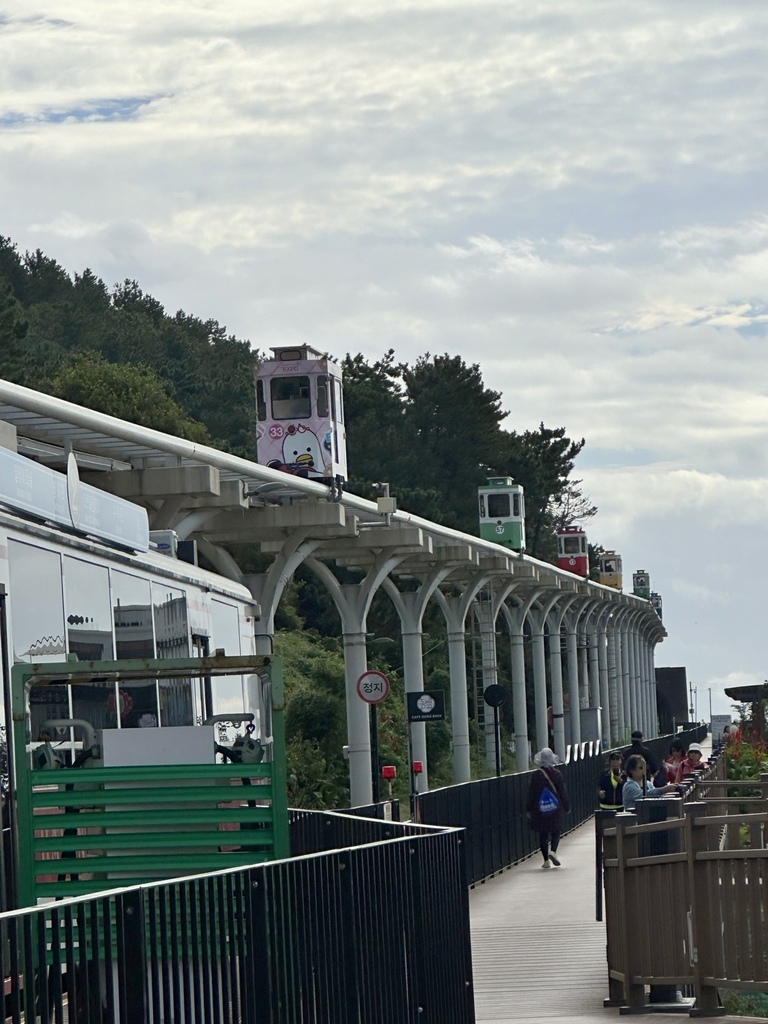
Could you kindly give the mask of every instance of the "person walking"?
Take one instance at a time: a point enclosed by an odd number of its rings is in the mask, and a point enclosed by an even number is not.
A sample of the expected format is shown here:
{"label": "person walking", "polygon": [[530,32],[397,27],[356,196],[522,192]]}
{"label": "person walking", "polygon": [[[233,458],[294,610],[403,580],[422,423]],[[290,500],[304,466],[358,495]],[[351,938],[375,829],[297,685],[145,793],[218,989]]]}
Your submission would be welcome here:
{"label": "person walking", "polygon": [[562,762],[549,747],[545,747],[535,755],[534,762],[538,769],[532,773],[527,800],[527,812],[531,829],[539,834],[540,849],[543,860],[541,867],[547,869],[552,865],[560,868],[561,862],[557,855],[558,848],[565,817],[570,808],[566,786],[562,775],[556,766]]}

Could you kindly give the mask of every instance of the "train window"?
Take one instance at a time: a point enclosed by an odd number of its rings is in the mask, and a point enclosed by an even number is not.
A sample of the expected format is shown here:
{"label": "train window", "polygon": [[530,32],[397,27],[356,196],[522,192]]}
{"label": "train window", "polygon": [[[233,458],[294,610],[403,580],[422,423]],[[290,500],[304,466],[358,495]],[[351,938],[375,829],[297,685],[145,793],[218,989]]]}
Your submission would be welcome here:
{"label": "train window", "polygon": [[486,518],[485,503],[485,497],[482,493],[479,496],[479,514],[481,519]]}
{"label": "train window", "polygon": [[328,417],[329,413],[328,379],[326,375],[318,375],[317,380],[317,415],[321,417]]}
{"label": "train window", "polygon": [[521,507],[520,496],[518,492],[513,495],[513,517],[517,518],[521,518]]}
{"label": "train window", "polygon": [[77,655],[80,660],[111,660],[113,656],[113,624],[110,609],[109,577],[107,568],[70,557],[64,556],[64,588],[68,651]]}
{"label": "train window", "polygon": [[581,540],[579,536],[567,536],[562,538],[563,550],[564,554],[568,555],[573,554],[579,554],[581,549]]}
{"label": "train window", "polygon": [[155,658],[154,638],[152,622],[149,581],[113,569],[111,574],[113,614],[116,655],[117,659],[130,659]]}
{"label": "train window", "polygon": [[276,420],[310,418],[311,412],[310,377],[302,375],[298,376],[272,378],[271,386],[272,417]]}
{"label": "train window", "polygon": [[263,379],[258,378],[256,381],[256,394],[257,418],[260,422],[266,420],[267,413]]}
{"label": "train window", "polygon": [[344,415],[343,394],[340,380],[334,377],[332,381],[334,405],[333,412],[333,418],[336,423],[340,424],[344,424]]}
{"label": "train window", "polygon": [[508,493],[492,493],[488,495],[488,517],[493,519],[500,518],[509,518],[510,514],[510,497]]}

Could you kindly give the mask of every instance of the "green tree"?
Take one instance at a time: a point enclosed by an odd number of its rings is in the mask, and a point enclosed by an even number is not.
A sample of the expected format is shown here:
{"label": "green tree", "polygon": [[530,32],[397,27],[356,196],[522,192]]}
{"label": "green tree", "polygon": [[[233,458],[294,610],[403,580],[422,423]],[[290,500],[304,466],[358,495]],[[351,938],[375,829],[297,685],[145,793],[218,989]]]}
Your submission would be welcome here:
{"label": "green tree", "polygon": [[[574,466],[574,461],[585,445],[585,440],[573,441],[566,436],[565,428],[546,428],[542,422],[537,430],[505,434],[499,468],[503,474],[511,476],[524,487],[525,493],[527,551],[535,557],[554,562],[556,558],[555,530],[558,511],[566,507],[569,500],[582,499],[578,487],[579,481],[571,482],[569,478]],[[597,510],[584,498],[590,515],[594,515]],[[569,499],[569,487],[573,490]]]}
{"label": "green tree", "polygon": [[206,427],[189,418],[181,407],[170,398],[163,384],[150,369],[140,366],[110,364],[97,354],[87,352],[76,356],[43,388],[47,393],[74,403],[161,431],[204,443],[209,439]]}
{"label": "green tree", "polygon": [[22,310],[14,294],[10,281],[6,278],[0,276],[0,373],[8,380],[18,382],[23,375],[23,348],[22,343],[28,331],[28,323],[23,319]]}
{"label": "green tree", "polygon": [[406,395],[405,426],[405,485],[427,492],[434,491],[441,495],[442,512],[437,520],[473,534],[477,531],[477,489],[497,462],[500,450],[501,422],[508,414],[501,409],[500,394],[485,387],[479,365],[468,365],[458,356],[445,355],[432,357],[427,354],[417,360],[413,367],[403,367],[402,376]]}

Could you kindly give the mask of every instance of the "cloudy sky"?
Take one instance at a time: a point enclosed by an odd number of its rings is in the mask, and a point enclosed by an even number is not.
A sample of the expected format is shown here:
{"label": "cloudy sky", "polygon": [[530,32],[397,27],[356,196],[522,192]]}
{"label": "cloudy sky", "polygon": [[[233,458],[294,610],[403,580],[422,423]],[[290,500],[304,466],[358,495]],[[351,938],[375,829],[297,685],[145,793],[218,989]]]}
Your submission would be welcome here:
{"label": "cloudy sky", "polygon": [[768,398],[767,25],[765,0],[285,0],[130,0],[0,0],[0,231],[23,250],[40,248],[72,272],[89,267],[109,285],[130,277],[167,307],[219,321],[260,348],[303,340],[337,354],[360,351],[373,360],[392,347],[407,362],[426,352],[458,354],[480,364],[487,385],[502,392],[510,429],[565,426],[570,436],[588,440],[577,473],[600,512],[589,526],[589,538],[623,554],[625,575],[646,568],[662,598],[669,637],[656,652],[658,665],[687,665],[701,718],[730,709],[722,686],[767,679],[765,612]]}

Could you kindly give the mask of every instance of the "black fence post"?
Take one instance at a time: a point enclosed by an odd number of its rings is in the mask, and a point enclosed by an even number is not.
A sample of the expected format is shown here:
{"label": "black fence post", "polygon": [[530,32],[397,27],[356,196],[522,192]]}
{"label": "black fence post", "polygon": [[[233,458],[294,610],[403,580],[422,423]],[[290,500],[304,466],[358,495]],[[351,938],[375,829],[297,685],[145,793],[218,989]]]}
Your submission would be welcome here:
{"label": "black fence post", "polygon": [[138,1022],[148,1020],[148,1000],[146,971],[147,953],[144,913],[143,890],[135,889],[116,895],[116,922],[120,945],[121,961],[118,966],[119,990],[118,994],[121,1010],[121,1019]]}

